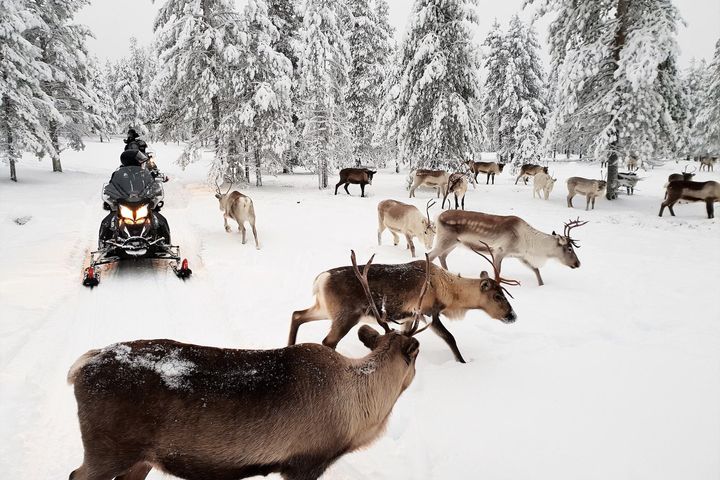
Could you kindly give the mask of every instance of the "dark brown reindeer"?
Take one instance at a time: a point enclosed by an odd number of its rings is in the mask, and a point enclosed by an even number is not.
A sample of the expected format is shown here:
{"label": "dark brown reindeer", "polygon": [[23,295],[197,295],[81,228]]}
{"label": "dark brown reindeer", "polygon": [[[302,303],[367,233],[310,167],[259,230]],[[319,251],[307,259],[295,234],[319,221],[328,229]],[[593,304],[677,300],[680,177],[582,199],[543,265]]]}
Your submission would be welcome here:
{"label": "dark brown reindeer", "polygon": [[[411,337],[419,331],[419,313],[403,334],[392,331],[373,303],[376,318],[385,331],[384,336],[365,324],[358,330],[358,337],[372,352],[360,359],[350,359],[326,347],[315,344],[305,344],[273,350],[243,350],[215,348],[181,343],[170,340],[142,340],[112,345],[101,350],[91,350],[79,358],[69,371],[68,380],[74,387],[84,451],[84,463],[70,475],[70,480],[143,480],[153,468],[186,480],[237,479],[279,472],[285,480],[315,480],[335,461],[345,454],[367,446],[381,435],[396,401],[414,379],[419,342]],[[369,263],[361,274],[355,269],[366,291]]]}
{"label": "dark brown reindeer", "polygon": [[471,174],[473,174],[475,182],[477,182],[477,177],[479,173],[486,173],[486,184],[489,184],[492,178],[492,184],[494,184],[495,175],[502,173],[505,163],[491,162],[476,162],[472,160],[468,160],[468,164]]}
{"label": "dark brown reindeer", "polygon": [[664,200],[661,205],[659,216],[662,217],[665,208],[668,208],[672,216],[675,216],[673,206],[680,200],[684,200],[690,202],[705,202],[707,214],[709,219],[714,218],[714,202],[720,202],[720,183],[713,181],[699,182],[679,180],[670,182],[666,188],[666,195]]}
{"label": "dark brown reindeer", "polygon": [[485,245],[489,245],[494,256],[494,267],[500,272],[503,259],[507,257],[518,259],[535,273],[539,286],[544,284],[539,270],[549,259],[554,258],[563,264],[574,269],[580,267],[580,262],[574,250],[579,245],[570,235],[571,229],[588,223],[577,220],[566,223],[563,235],[559,235],[554,232],[546,234],[535,229],[522,219],[516,216],[501,216],[469,211],[450,210],[440,214],[437,220],[437,230],[435,246],[429,254],[430,261],[439,257],[442,267],[447,269],[447,257],[459,244],[478,251],[488,251]]}
{"label": "dark brown reindeer", "polygon": [[516,186],[519,179],[522,178],[526,186],[528,181],[529,177],[534,176],[538,173],[542,172],[546,174],[548,173],[548,167],[535,164],[525,164],[521,166],[520,172],[516,179],[515,184]]}
{"label": "dark brown reindeer", "polygon": [[668,180],[664,187],[665,189],[670,182],[679,180],[684,181],[691,181],[695,175],[696,167],[693,167],[693,170],[688,172],[688,166],[686,165],[681,173],[676,173],[669,175]]}
{"label": "dark brown reindeer", "polygon": [[378,172],[365,168],[345,168],[339,171],[340,180],[335,187],[335,195],[337,195],[337,191],[339,186],[344,184],[344,188],[347,194],[351,194],[348,189],[349,184],[359,184],[361,189],[361,197],[364,197],[364,191],[365,185],[372,185],[373,176]]}
{"label": "dark brown reindeer", "polygon": [[[452,335],[440,321],[440,313],[450,318],[462,318],[468,310],[478,309],[483,310],[491,317],[510,324],[516,320],[516,315],[505,296],[498,270],[494,281],[486,272],[482,272],[479,279],[462,278],[432,264],[427,258],[419,261],[396,265],[369,265],[368,280],[374,303],[381,306],[388,322],[405,323],[416,317],[413,312],[418,311],[433,318],[428,326],[448,344],[458,362],[465,362]],[[330,318],[333,322],[330,331],[322,343],[334,349],[340,340],[360,321],[369,317],[367,303],[361,300],[363,291],[353,279],[354,273],[353,267],[339,267],[321,273],[314,282],[313,289],[316,299],[315,304],[310,308],[294,312],[292,316],[288,344],[292,345],[296,343],[298,329],[303,323]],[[417,307],[415,301],[421,297],[421,305]],[[427,291],[421,294],[425,284]]]}

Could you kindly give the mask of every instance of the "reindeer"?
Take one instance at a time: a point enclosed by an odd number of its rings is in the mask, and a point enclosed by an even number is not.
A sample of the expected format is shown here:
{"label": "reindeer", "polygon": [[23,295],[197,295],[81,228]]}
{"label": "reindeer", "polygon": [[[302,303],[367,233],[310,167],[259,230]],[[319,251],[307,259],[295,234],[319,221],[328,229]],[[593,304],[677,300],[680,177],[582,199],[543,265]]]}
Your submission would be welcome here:
{"label": "reindeer", "polygon": [[231,184],[226,192],[222,193],[218,184],[216,182],[216,192],[215,196],[219,202],[219,207],[223,214],[225,231],[229,233],[231,229],[228,223],[228,217],[234,219],[238,226],[238,230],[242,236],[242,244],[246,244],[246,229],[244,223],[247,222],[250,224],[255,241],[256,249],[260,249],[259,245],[255,223],[256,219],[253,202],[251,198],[237,191],[229,192],[233,185]]}
{"label": "reindeer", "polygon": [[589,208],[592,201],[592,209],[594,209],[596,198],[602,195],[607,185],[606,180],[595,180],[578,177],[570,177],[567,181],[568,194],[567,199],[567,204],[568,208],[573,208],[572,199],[575,195],[580,194],[585,195],[587,200],[586,207],[586,212]]}
{"label": "reindeer", "polygon": [[[372,265],[365,271],[368,275],[366,292],[372,291],[372,302],[362,301],[362,291],[353,280],[353,267],[340,267],[323,272],[315,279],[313,290],[316,300],[312,307],[294,312],[292,316],[288,344],[295,345],[299,326],[308,322],[329,318],[333,321],[330,331],[321,343],[333,349],[352,327],[368,316],[367,302],[371,304],[372,310],[385,312],[384,316],[389,322],[406,323],[412,318],[414,324],[419,315],[429,315],[432,319],[428,326],[447,343],[457,362],[465,363],[453,336],[440,321],[440,313],[452,319],[463,317],[468,310],[483,309],[488,315],[505,323],[513,323],[517,317],[506,297],[501,283],[517,284],[501,278],[497,268],[494,281],[485,271],[476,279],[462,278],[432,264],[426,254],[427,259],[398,265]],[[421,298],[416,305],[415,298]]]}
{"label": "reindeer", "polygon": [[714,163],[716,162],[717,158],[717,157],[706,156],[700,158],[700,171],[714,171]]}
{"label": "reindeer", "polygon": [[[238,479],[278,472],[286,480],[316,480],[338,457],[369,445],[382,434],[392,409],[399,397],[414,380],[419,343],[413,336],[420,331],[417,319],[403,335],[392,330],[378,314],[377,319],[386,332],[383,336],[366,324],[359,329],[358,338],[372,351],[362,359],[350,359],[322,345],[306,344],[271,350],[248,350],[226,349],[180,343],[170,340],[142,340],[115,344],[100,350],[91,350],[78,359],[68,372],[68,381],[74,388],[84,449],[84,463],[70,475],[70,480],[144,480],[152,467],[183,479]],[[367,265],[363,273],[367,284]]]}
{"label": "reindeer", "polygon": [[630,172],[618,172],[617,177],[617,187],[625,187],[628,195],[634,195],[634,188],[641,179],[636,173]]}
{"label": "reindeer", "polygon": [[361,197],[364,197],[364,191],[365,185],[372,185],[373,176],[378,172],[365,168],[345,168],[339,171],[340,180],[335,187],[335,195],[337,195],[337,191],[339,186],[344,184],[344,188],[348,196],[350,193],[348,189],[349,184],[359,184],[361,188]]}
{"label": "reindeer", "polygon": [[667,188],[667,187],[670,182],[679,180],[684,181],[691,181],[695,175],[696,167],[693,167],[693,170],[689,172],[687,170],[689,165],[686,165],[681,173],[675,173],[668,176],[668,181],[663,188]]}
{"label": "reindeer", "polygon": [[439,198],[441,193],[446,191],[449,180],[449,175],[446,171],[440,170],[435,170],[417,169],[413,175],[413,181],[410,190],[409,197],[411,198],[415,197],[415,191],[418,187],[423,186],[435,187],[437,191],[437,198]]}
{"label": "reindeer", "polygon": [[394,245],[397,246],[399,242],[399,234],[404,235],[407,242],[407,248],[410,249],[412,257],[415,257],[415,247],[413,241],[413,237],[420,239],[424,244],[426,249],[431,250],[436,230],[435,225],[430,219],[429,210],[436,202],[429,200],[426,206],[426,216],[423,216],[417,207],[393,200],[384,200],[378,204],[378,245],[381,245],[381,237],[386,228],[389,229],[393,237]]}
{"label": "reindeer", "polygon": [[662,218],[665,207],[668,208],[672,216],[675,216],[673,206],[680,200],[691,202],[705,201],[707,213],[709,219],[714,218],[714,202],[720,202],[720,183],[713,181],[700,182],[679,180],[670,182],[667,186],[665,199],[662,203],[659,215]]}
{"label": "reindeer", "polygon": [[542,190],[545,200],[549,200],[549,195],[553,189],[555,183],[557,179],[548,174],[543,172],[539,172],[534,176],[533,181],[533,198],[541,198],[540,193]]}
{"label": "reindeer", "polygon": [[633,155],[629,155],[625,160],[628,171],[633,172],[638,170],[639,168],[639,162],[637,156]]}
{"label": "reindeer", "polygon": [[496,174],[501,174],[504,168],[505,163],[490,162],[476,162],[472,160],[468,160],[468,164],[470,171],[470,173],[474,175],[474,179],[477,184],[477,177],[479,173],[483,173],[487,174],[486,180],[486,184],[490,184],[489,183],[492,178],[492,183],[494,186],[494,179]]}
{"label": "reindeer", "polygon": [[527,181],[530,176],[535,176],[536,174],[541,172],[547,174],[548,172],[548,167],[535,164],[525,164],[521,166],[520,173],[516,179],[515,184],[516,186],[519,179],[523,178],[525,186],[527,185]]}
{"label": "reindeer", "polygon": [[501,216],[469,211],[444,211],[437,219],[437,231],[435,247],[429,254],[430,261],[439,257],[442,267],[447,269],[447,256],[460,244],[472,249],[494,253],[493,264],[496,270],[500,271],[503,259],[507,257],[518,259],[535,273],[539,286],[544,285],[539,269],[552,257],[561,263],[573,269],[581,267],[574,249],[579,247],[578,242],[570,236],[571,229],[588,223],[577,220],[566,223],[563,235],[558,235],[554,231],[549,235],[535,229],[522,219],[515,216]]}
{"label": "reindeer", "polygon": [[[468,188],[468,180],[464,173],[457,172],[450,175],[448,181],[447,188],[444,194],[441,209],[444,209],[445,201],[450,193],[454,193],[455,205],[455,209],[459,209],[459,204],[458,200],[460,197],[461,201],[462,209],[465,210],[464,203],[465,195]],[[448,200],[448,208],[450,208],[450,200]],[[472,178],[471,176],[471,181],[475,181]]]}

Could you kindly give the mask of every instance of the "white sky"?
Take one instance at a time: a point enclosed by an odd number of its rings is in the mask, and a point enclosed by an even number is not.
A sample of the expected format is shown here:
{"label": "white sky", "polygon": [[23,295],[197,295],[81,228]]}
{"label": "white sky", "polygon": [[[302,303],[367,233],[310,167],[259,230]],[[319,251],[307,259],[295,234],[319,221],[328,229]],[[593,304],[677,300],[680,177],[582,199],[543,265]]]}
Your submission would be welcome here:
{"label": "white sky", "polygon": [[[78,16],[78,21],[88,26],[94,32],[96,39],[90,41],[90,50],[102,60],[106,58],[115,60],[126,54],[130,37],[135,36],[141,44],[149,44],[153,37],[152,26],[159,4],[163,0],[156,0],[154,4],[149,0],[92,0],[91,4],[82,10]],[[720,0],[674,0],[688,26],[680,28],[678,40],[681,51],[680,66],[686,67],[691,58],[704,58],[709,61],[712,57],[715,43],[720,37]],[[495,18],[505,25],[514,13],[521,11],[523,0],[478,0],[478,8],[480,23],[476,39],[478,43],[482,42]],[[404,34],[413,0],[388,0],[390,7],[390,19],[396,30],[396,37],[400,40]],[[547,32],[547,21],[541,21],[537,27],[541,42],[545,47]],[[521,14],[526,21],[531,17],[530,12]],[[243,4],[243,0],[235,0]]]}

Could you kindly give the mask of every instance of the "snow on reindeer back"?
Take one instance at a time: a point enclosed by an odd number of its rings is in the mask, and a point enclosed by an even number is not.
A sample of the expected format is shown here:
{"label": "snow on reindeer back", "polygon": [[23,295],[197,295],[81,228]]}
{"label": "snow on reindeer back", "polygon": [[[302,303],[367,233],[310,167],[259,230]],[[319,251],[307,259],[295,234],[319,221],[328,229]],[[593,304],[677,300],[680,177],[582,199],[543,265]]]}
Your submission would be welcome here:
{"label": "snow on reindeer back", "polygon": [[188,360],[181,358],[182,351],[178,348],[172,350],[168,352],[162,347],[158,350],[150,351],[145,350],[141,353],[132,353],[132,348],[128,345],[122,343],[118,343],[103,349],[103,353],[108,352],[114,355],[114,359],[119,362],[128,366],[132,369],[145,369],[153,371],[158,374],[165,385],[172,389],[182,389],[188,386],[187,375],[193,372],[196,367],[194,363]]}

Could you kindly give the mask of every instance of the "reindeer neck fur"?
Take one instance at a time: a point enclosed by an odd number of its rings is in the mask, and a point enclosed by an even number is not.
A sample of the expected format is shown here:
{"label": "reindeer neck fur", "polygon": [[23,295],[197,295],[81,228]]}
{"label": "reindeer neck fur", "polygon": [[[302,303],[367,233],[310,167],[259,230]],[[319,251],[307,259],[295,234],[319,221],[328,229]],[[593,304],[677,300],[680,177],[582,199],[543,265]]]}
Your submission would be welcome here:
{"label": "reindeer neck fur", "polygon": [[[402,383],[408,367],[404,360],[391,352],[391,344],[387,343],[363,358],[355,360],[350,360],[346,373],[346,377],[352,388],[348,388],[346,392],[351,392],[342,408],[353,415],[350,422],[351,433],[353,440],[353,448],[359,448],[370,443],[382,433],[393,407],[403,390]],[[395,355],[394,359],[386,358],[391,355]]]}
{"label": "reindeer neck fur", "polygon": [[447,317],[451,319],[459,319],[463,318],[466,312],[473,309],[484,309],[486,305],[486,300],[480,293],[480,285],[481,279],[477,278],[464,278],[438,269],[431,279],[434,289],[436,298],[433,301],[447,306],[452,305],[452,308],[446,308],[441,312]]}

